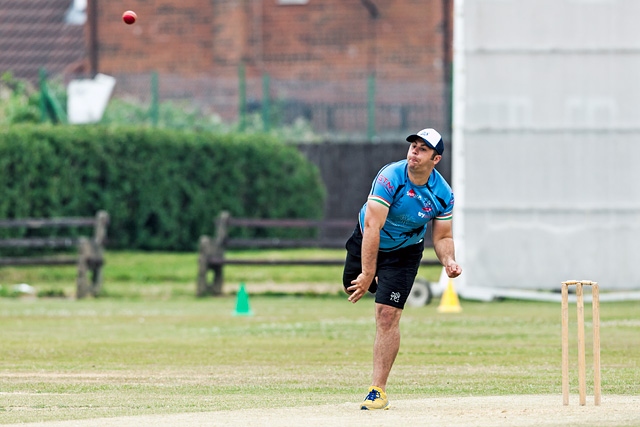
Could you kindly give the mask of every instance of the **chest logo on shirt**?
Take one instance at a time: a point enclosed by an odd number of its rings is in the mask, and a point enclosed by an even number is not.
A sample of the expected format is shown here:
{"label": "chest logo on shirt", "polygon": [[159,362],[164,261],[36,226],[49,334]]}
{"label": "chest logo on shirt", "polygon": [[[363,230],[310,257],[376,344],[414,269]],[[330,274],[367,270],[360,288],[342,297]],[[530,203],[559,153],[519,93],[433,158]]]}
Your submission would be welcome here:
{"label": "chest logo on shirt", "polygon": [[430,200],[424,198],[419,194],[416,193],[413,189],[409,189],[406,194],[406,196],[421,201],[423,204],[422,210],[416,214],[421,218],[431,218],[432,216],[433,208]]}
{"label": "chest logo on shirt", "polygon": [[423,206],[421,212],[418,212],[418,216],[422,218],[430,218],[433,216],[432,211],[433,213],[433,208],[430,200],[423,200],[424,205]]}
{"label": "chest logo on shirt", "polygon": [[422,209],[422,210],[421,214],[423,215],[430,214],[433,210],[433,208],[431,206],[431,205],[430,201],[427,201]]}

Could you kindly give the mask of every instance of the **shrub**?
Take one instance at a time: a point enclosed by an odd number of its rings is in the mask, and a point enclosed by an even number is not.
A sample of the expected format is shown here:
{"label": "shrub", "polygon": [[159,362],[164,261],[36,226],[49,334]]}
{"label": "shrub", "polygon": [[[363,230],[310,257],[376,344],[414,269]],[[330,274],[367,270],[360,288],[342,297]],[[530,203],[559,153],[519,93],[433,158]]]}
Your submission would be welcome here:
{"label": "shrub", "polygon": [[107,210],[111,217],[108,246],[112,248],[163,250],[195,250],[199,235],[213,233],[213,219],[222,210],[229,210],[233,215],[266,218],[319,218],[323,211],[325,191],[318,169],[294,147],[261,134],[228,134],[117,126],[77,126],[19,125],[0,130],[0,184],[5,191],[0,203],[0,218],[72,216],[92,216],[99,209]]}

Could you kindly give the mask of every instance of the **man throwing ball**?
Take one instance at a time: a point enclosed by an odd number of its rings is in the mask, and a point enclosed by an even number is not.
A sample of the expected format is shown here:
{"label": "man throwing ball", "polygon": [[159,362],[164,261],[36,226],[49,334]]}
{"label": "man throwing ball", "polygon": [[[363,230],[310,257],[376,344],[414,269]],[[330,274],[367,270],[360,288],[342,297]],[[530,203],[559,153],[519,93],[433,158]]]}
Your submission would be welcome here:
{"label": "man throwing ball", "polygon": [[389,409],[389,403],[386,392],[387,379],[399,349],[400,341],[399,323],[404,306],[418,271],[424,248],[424,238],[429,222],[433,220],[431,232],[436,255],[450,278],[459,276],[462,270],[455,260],[455,251],[451,223],[454,199],[451,188],[435,167],[443,157],[444,145],[441,136],[436,130],[428,128],[405,138],[410,144],[406,159],[388,164],[381,169],[374,180],[367,201],[360,210],[358,226],[346,243],[347,254],[343,274],[343,284],[351,302],[356,303],[368,292],[375,294],[376,334],[373,351],[373,369],[372,384],[361,406],[362,410]]}

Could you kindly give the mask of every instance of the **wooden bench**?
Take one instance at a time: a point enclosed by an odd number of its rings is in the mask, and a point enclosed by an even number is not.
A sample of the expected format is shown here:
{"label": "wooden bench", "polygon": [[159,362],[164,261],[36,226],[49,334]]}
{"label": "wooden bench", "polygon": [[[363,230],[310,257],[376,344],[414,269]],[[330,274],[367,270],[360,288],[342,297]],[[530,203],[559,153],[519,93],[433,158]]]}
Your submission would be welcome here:
{"label": "wooden bench", "polygon": [[[25,237],[11,238],[0,238],[0,248],[21,249],[29,253],[34,249],[45,249],[49,252],[64,248],[66,253],[71,248],[77,248],[77,254],[39,255],[0,257],[0,266],[67,265],[78,265],[76,298],[83,298],[88,295],[97,296],[100,292],[102,284],[102,267],[104,263],[103,254],[109,216],[106,211],[99,211],[95,217],[26,218],[20,219],[8,219],[0,220],[0,229],[23,229]],[[46,236],[47,230],[54,229],[89,228],[93,229],[93,237],[61,237],[57,231],[50,236]],[[89,271],[92,275],[89,281]]]}
{"label": "wooden bench", "polygon": [[[353,231],[357,223],[355,220],[343,220],[335,219],[323,220],[234,218],[227,212],[223,210],[215,221],[216,234],[214,238],[207,236],[200,236],[198,265],[197,288],[197,296],[214,295],[221,295],[224,280],[223,269],[225,265],[270,266],[284,265],[293,266],[342,266],[345,258],[335,259],[275,259],[261,258],[241,259],[225,258],[226,249],[265,249],[310,248],[344,249],[346,241]],[[298,229],[316,230],[315,237],[289,238],[272,237],[258,238],[229,238],[229,231],[230,227],[240,227],[246,229],[281,229],[285,230]],[[422,265],[440,265],[438,260],[423,260]],[[208,280],[209,272],[213,273],[212,279]]]}

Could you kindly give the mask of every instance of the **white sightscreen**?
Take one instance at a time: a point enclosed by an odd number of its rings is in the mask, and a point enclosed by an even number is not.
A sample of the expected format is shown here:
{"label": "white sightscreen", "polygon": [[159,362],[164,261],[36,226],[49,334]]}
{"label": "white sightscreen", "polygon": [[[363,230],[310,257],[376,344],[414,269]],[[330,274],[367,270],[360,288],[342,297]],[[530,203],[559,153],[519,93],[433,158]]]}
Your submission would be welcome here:
{"label": "white sightscreen", "polygon": [[509,294],[510,290],[544,291],[559,289],[561,281],[575,279],[599,281],[602,290],[640,290],[640,243],[640,24],[640,0],[455,0],[454,49],[453,185],[456,196],[454,227],[458,258],[465,271],[455,284],[461,296],[485,298]]}

